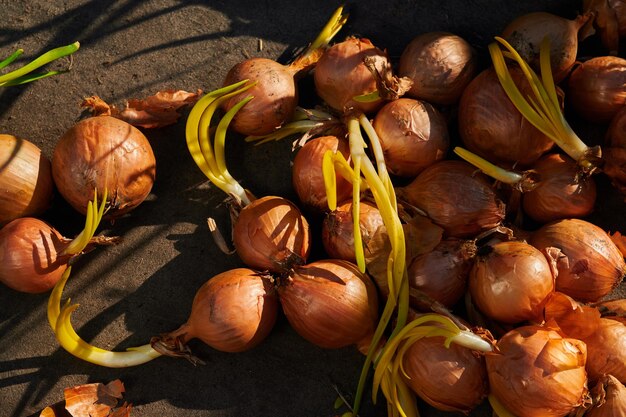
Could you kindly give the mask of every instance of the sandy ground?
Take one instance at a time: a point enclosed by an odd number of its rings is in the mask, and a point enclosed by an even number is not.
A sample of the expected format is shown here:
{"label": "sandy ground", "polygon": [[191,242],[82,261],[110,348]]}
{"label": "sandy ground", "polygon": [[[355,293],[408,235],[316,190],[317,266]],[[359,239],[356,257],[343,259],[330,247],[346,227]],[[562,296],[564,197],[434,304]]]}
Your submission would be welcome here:
{"label": "sandy ground", "polygon": [[[92,1],[0,1],[4,19],[0,31],[0,56],[7,56],[18,46],[26,51],[23,62],[50,48],[80,40],[82,48],[76,53],[71,72],[25,86],[0,90],[0,131],[32,140],[50,157],[57,140],[81,115],[79,104],[84,97],[98,95],[110,103],[121,105],[129,98],[142,98],[164,89],[211,90],[220,86],[228,68],[247,57],[262,56],[286,62],[296,49],[310,42],[339,3],[294,1]],[[326,350],[314,347],[295,333],[282,316],[268,339],[249,353],[225,354],[193,341],[191,348],[208,363],[197,368],[183,360],[163,357],[136,368],[108,369],[78,360],[59,347],[46,321],[47,295],[24,295],[2,287],[0,291],[0,416],[19,417],[34,415],[45,406],[62,400],[63,388],[87,382],[106,382],[119,378],[126,384],[126,399],[134,405],[133,416],[325,417],[334,415],[335,386],[350,396],[354,391],[364,358],[353,348]],[[227,230],[229,217],[221,203],[225,195],[208,183],[189,157],[184,140],[184,121],[165,128],[147,131],[157,159],[157,179],[149,198],[131,214],[101,228],[104,234],[123,236],[121,244],[91,252],[77,263],[65,294],[81,305],[72,321],[83,338],[105,349],[118,350],[147,343],[151,336],[175,329],[186,320],[196,289],[214,274],[241,265],[237,257],[222,255],[211,239],[204,220],[211,215]],[[368,1],[347,3],[352,16],[339,38],[352,34],[367,37],[397,60],[404,46],[418,33],[443,29],[463,36],[476,47],[484,63],[487,43],[516,15],[541,9],[574,18],[577,10],[569,0],[508,2],[492,0],[476,1],[395,0],[382,2]],[[295,198],[290,185],[291,140],[253,148],[234,135],[226,148],[232,173],[258,195],[272,194]],[[622,201],[604,184],[595,217],[601,225],[614,230],[626,224]],[[45,218],[66,236],[74,236],[82,227],[83,219],[58,196]],[[382,396],[375,407],[367,397],[361,417],[386,415]],[[422,404],[423,416],[446,416]],[[475,417],[491,416],[487,405],[471,414]],[[311,85],[310,80],[303,80],[303,98]]]}

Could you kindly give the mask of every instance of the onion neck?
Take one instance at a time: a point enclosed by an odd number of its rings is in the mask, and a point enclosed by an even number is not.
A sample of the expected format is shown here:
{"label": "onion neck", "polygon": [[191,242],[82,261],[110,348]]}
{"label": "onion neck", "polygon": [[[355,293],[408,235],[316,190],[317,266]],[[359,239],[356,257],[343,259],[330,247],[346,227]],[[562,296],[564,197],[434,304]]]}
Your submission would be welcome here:
{"label": "onion neck", "polygon": [[150,342],[151,347],[162,355],[174,357],[181,357],[186,359],[195,365],[204,364],[204,362],[194,355],[192,353],[186,343],[194,337],[191,331],[192,329],[188,323],[185,323],[176,330],[170,333],[153,337]]}
{"label": "onion neck", "polygon": [[[50,71],[43,73],[32,74],[32,72],[51,62],[66,56],[70,56],[80,48],[80,42],[75,42],[69,45],[53,49],[48,51],[29,63],[18,69],[0,76],[0,87],[4,87],[25,84],[36,80],[55,75],[68,71],[69,69],[58,71]],[[7,58],[0,62],[0,70],[13,62],[23,53],[23,49],[19,49]]]}

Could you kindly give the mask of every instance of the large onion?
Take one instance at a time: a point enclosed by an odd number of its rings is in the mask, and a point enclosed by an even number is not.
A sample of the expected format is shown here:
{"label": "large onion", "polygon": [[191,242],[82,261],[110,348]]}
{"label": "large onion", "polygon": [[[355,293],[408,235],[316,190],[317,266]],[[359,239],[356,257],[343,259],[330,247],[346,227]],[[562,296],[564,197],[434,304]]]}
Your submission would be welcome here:
{"label": "large onion", "polygon": [[78,122],[62,135],[55,148],[52,160],[52,172],[55,184],[63,197],[78,211],[85,215],[88,203],[93,197],[94,188],[101,194],[105,188],[108,192],[110,208],[106,216],[115,218],[137,207],[150,193],[155,179],[156,161],[150,144],[145,136],[135,127],[119,119],[103,115],[88,118]]}
{"label": "large onion", "polygon": [[41,214],[49,207],[53,193],[53,183],[50,162],[37,146],[27,140],[6,134],[0,134],[0,226],[20,217],[33,216]]}
{"label": "large onion", "polygon": [[530,243],[534,246],[543,251],[554,248],[558,272],[556,279],[556,290],[564,293],[579,301],[597,301],[609,293],[618,286],[626,272],[626,265],[622,254],[606,232],[592,223],[579,219],[564,219],[547,224],[543,226],[531,236]]}
{"label": "large onion", "polygon": [[437,109],[427,102],[406,98],[401,98],[386,104],[377,112],[373,122],[374,128],[380,140],[386,165],[390,173],[405,177],[415,177],[425,168],[445,157],[450,143],[447,125],[445,119]]}
{"label": "large onion", "polygon": [[417,36],[409,42],[403,51],[398,64],[398,76],[407,77],[413,81],[413,85],[406,94],[414,98],[436,104],[453,104],[457,102],[466,86],[476,74],[478,68],[476,53],[469,43],[459,36],[445,32],[429,32]]}

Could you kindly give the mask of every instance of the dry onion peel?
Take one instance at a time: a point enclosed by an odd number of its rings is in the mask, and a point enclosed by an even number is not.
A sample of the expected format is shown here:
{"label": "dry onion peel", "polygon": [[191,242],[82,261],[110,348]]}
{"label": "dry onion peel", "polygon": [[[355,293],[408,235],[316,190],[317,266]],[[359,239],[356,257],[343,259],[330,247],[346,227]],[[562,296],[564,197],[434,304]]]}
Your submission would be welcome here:
{"label": "dry onion peel", "polygon": [[[489,45],[489,51],[498,77],[503,88],[514,105],[527,120],[551,139],[566,153],[580,165],[584,172],[593,173],[597,168],[597,163],[594,151],[599,153],[599,149],[589,148],[576,134],[566,120],[561,109],[550,67],[549,40],[545,37],[541,44],[540,54],[541,80],[537,75],[510,44],[502,38],[496,37],[496,41],[503,45],[508,51],[503,53],[498,44],[493,43]],[[534,97],[525,98],[514,83],[505,61],[505,55],[517,62],[525,75],[534,93]]]}
{"label": "dry onion peel", "polygon": [[493,394],[489,394],[488,396],[488,400],[494,412],[497,417],[516,417],[516,416],[506,409],[501,403]]}
{"label": "dry onion peel", "polygon": [[[79,41],[72,44],[56,48],[46,52],[29,63],[18,69],[0,76],[0,87],[5,87],[23,84],[47,77],[62,73],[66,71],[49,71],[45,73],[30,74],[35,70],[49,63],[62,57],[71,55],[78,50],[80,46]],[[0,63],[0,70],[15,61],[23,52],[23,49],[19,49]]]}

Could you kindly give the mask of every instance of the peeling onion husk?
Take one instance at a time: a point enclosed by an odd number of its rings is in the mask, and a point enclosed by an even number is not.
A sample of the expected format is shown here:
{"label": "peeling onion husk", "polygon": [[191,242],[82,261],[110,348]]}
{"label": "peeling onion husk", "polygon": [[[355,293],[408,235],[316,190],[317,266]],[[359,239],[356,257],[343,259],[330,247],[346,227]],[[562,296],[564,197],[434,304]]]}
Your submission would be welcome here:
{"label": "peeling onion husk", "polygon": [[591,394],[593,403],[592,407],[584,414],[587,417],[626,417],[626,387],[612,375],[604,375],[591,390]]}

